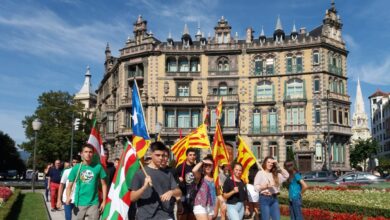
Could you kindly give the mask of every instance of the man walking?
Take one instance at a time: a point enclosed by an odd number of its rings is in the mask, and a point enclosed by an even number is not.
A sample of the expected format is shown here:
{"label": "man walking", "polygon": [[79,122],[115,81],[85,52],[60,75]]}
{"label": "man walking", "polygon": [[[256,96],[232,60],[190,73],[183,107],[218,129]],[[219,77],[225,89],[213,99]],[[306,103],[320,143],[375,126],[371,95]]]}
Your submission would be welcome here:
{"label": "man walking", "polygon": [[165,172],[159,168],[163,159],[164,152],[168,152],[168,148],[161,142],[153,142],[150,147],[152,153],[151,156],[151,162],[145,168],[147,176],[140,170],[134,176],[130,190],[131,190],[131,202],[137,202],[137,208],[136,219],[141,220],[149,220],[153,219],[164,220],[173,220],[174,216],[173,209],[174,209],[175,197],[181,197],[181,192],[173,176],[170,172]]}
{"label": "man walking", "polygon": [[[103,168],[100,163],[92,163],[92,159],[94,150],[93,146],[89,144],[85,144],[82,149],[82,163],[78,164],[74,167],[72,169],[69,175],[69,183],[66,189],[67,194],[66,205],[70,205],[72,201],[71,193],[74,182],[76,185],[74,203],[75,204],[74,211],[77,220],[82,220],[88,217],[88,220],[99,220],[99,211],[102,212],[106,203],[107,191],[106,174]],[[103,199],[99,208],[98,189],[99,183],[101,184],[102,190],[102,195]]]}
{"label": "man walking", "polygon": [[50,195],[51,211],[55,211],[59,209],[56,208],[57,197],[58,197],[59,184],[60,185],[62,169],[61,168],[61,162],[60,160],[56,160],[54,164],[54,167],[51,167],[48,172],[48,187],[50,191]]}

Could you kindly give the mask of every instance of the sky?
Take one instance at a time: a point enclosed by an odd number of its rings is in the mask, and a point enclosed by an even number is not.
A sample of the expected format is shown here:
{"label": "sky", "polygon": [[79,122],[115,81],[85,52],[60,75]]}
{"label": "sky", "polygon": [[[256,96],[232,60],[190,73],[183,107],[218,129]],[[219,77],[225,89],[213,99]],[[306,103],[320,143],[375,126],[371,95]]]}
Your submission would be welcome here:
{"label": "sky", "polygon": [[[87,66],[91,68],[93,89],[96,89],[103,76],[104,68],[104,51],[108,41],[113,55],[118,56],[128,37],[132,37],[133,25],[139,14],[148,21],[148,28],[160,41],[165,41],[170,31],[175,40],[180,39],[185,23],[194,37],[199,22],[202,32],[213,34],[213,29],[220,17],[224,16],[232,27],[232,33],[238,32],[239,38],[244,39],[246,27],[253,27],[255,38],[259,36],[262,26],[267,36],[271,36],[274,32],[277,17],[280,16],[285,32],[289,34],[295,21],[297,28],[304,27],[309,31],[322,24],[326,9],[330,8],[330,0],[247,0],[243,1],[223,0],[109,0],[1,0],[0,11],[0,130],[8,134],[19,144],[25,141],[24,129],[21,124],[25,116],[33,114],[37,106],[37,99],[40,94],[49,91],[67,91],[74,95],[81,88]],[[343,23],[342,37],[346,42],[349,53],[347,62],[348,90],[352,103],[350,111],[354,110],[353,103],[355,98],[357,78],[360,78],[367,113],[369,114],[368,96],[375,92],[378,88],[386,92],[390,92],[390,45],[388,41],[390,37],[390,1],[386,0],[367,1],[363,0],[335,0],[336,7]]]}

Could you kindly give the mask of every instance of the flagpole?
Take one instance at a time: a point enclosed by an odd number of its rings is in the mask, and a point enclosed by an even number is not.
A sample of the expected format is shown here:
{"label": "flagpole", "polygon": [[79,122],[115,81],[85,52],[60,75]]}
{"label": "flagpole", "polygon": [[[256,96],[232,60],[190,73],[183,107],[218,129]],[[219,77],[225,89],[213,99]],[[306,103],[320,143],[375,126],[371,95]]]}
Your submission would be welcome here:
{"label": "flagpole", "polygon": [[[146,171],[142,163],[142,161],[140,161],[140,164],[139,162],[142,172],[143,170],[143,172],[145,176],[149,176]],[[131,143],[128,138],[127,136],[126,139],[127,141],[130,145],[135,151],[136,156],[138,157],[136,149],[134,149],[133,145]]]}

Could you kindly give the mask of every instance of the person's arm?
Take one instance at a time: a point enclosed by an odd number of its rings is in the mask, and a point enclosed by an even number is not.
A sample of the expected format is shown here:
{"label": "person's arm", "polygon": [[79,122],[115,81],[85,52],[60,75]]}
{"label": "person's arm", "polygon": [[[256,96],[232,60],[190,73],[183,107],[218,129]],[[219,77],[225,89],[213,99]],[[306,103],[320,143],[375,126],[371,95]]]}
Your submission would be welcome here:
{"label": "person's arm", "polygon": [[255,177],[254,182],[254,187],[256,191],[260,192],[269,188],[270,186],[270,184],[264,181],[264,175],[263,177],[264,173],[262,171],[258,171]]}
{"label": "person's arm", "polygon": [[302,187],[301,194],[302,194],[308,189],[308,185],[306,183],[302,178],[299,182],[300,183]]}
{"label": "person's arm", "polygon": [[200,170],[203,164],[203,161],[200,162],[194,166],[194,169],[193,167],[192,171],[194,174],[195,178],[195,182],[198,183],[201,178],[201,171],[200,173],[199,168]]}
{"label": "person's arm", "polygon": [[[50,171],[50,167],[49,170],[47,174],[48,180],[47,185],[47,189],[50,190],[50,180],[51,180],[50,176],[51,172]],[[35,178],[35,173],[34,176]]]}
{"label": "person's arm", "polygon": [[130,198],[132,202],[136,202],[141,196],[145,191],[147,188],[151,187],[152,183],[151,177],[150,176],[146,176],[144,182],[143,186],[137,190],[132,190],[130,196]]}
{"label": "person's arm", "polygon": [[107,192],[107,184],[105,178],[101,178],[100,181],[101,181],[102,191],[102,201],[100,206],[99,209],[100,212],[103,212],[104,208],[106,204]]}
{"label": "person's arm", "polygon": [[57,201],[57,208],[61,208],[62,204],[62,197],[64,188],[64,184],[60,183],[58,192]]}
{"label": "person's arm", "polygon": [[72,199],[71,196],[73,184],[73,182],[69,182],[66,188],[66,197],[67,195],[66,204],[68,205],[72,202],[71,199]]}
{"label": "person's arm", "polygon": [[227,179],[224,184],[223,189],[223,194],[222,194],[225,200],[226,200],[232,196],[239,191],[237,185],[235,188],[232,181],[233,180]]}

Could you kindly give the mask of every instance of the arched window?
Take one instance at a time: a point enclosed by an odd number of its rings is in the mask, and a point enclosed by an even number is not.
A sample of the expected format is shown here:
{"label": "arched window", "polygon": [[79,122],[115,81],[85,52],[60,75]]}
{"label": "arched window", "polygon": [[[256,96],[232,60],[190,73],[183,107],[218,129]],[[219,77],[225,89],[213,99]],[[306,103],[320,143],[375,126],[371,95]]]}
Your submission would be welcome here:
{"label": "arched window", "polygon": [[189,70],[189,66],[188,59],[185,57],[180,57],[179,60],[179,71],[182,72],[188,72]]}
{"label": "arched window", "polygon": [[253,133],[258,134],[261,132],[261,111],[259,109],[255,109],[253,112]]}
{"label": "arched window", "polygon": [[286,92],[287,97],[285,98],[290,99],[300,99],[304,98],[304,83],[302,80],[298,79],[291,79],[287,84],[287,94]]}
{"label": "arched window", "polygon": [[223,95],[228,95],[228,88],[226,83],[220,83],[218,87],[218,95],[225,96]]}
{"label": "arched window", "polygon": [[177,65],[176,58],[172,57],[168,57],[170,58],[167,58],[166,64],[167,68],[167,72],[177,72]]}
{"label": "arched window", "polygon": [[263,81],[259,83],[258,83],[256,87],[255,96],[255,100],[256,102],[269,101],[273,101],[273,85],[268,81]]}
{"label": "arched window", "polygon": [[320,56],[319,51],[315,50],[313,53],[313,63],[314,65],[318,65],[320,62]]}
{"label": "arched window", "polygon": [[297,73],[301,73],[303,70],[303,63],[302,54],[301,56],[300,54],[296,56],[296,71]]}
{"label": "arched window", "polygon": [[315,144],[315,160],[318,161],[322,161],[323,156],[321,155],[323,155],[322,148],[322,143],[319,141],[318,140]]}
{"label": "arched window", "polygon": [[261,159],[261,143],[259,142],[253,142],[253,147],[252,152],[254,152],[255,156],[257,159]]}
{"label": "arched window", "polygon": [[192,57],[190,60],[190,71],[193,72],[198,72],[200,69],[199,58],[197,57]]}
{"label": "arched window", "polygon": [[278,146],[277,142],[273,142],[275,141],[269,143],[269,156],[273,157],[276,160],[278,160]]}
{"label": "arched window", "polygon": [[287,73],[292,73],[293,69],[293,60],[292,55],[287,55],[286,60],[286,69]]}
{"label": "arched window", "polygon": [[254,75],[262,75],[263,71],[263,61],[260,57],[256,57],[258,58],[255,58],[254,65]]}
{"label": "arched window", "polygon": [[218,59],[217,63],[218,67],[218,71],[228,71],[230,70],[229,61],[227,57],[222,57]]}
{"label": "arched window", "polygon": [[268,113],[268,120],[269,132],[272,133],[277,133],[277,112],[275,108],[271,108]]}
{"label": "arched window", "polygon": [[274,75],[274,64],[275,62],[273,57],[268,57],[266,60],[266,71],[267,75]]}

